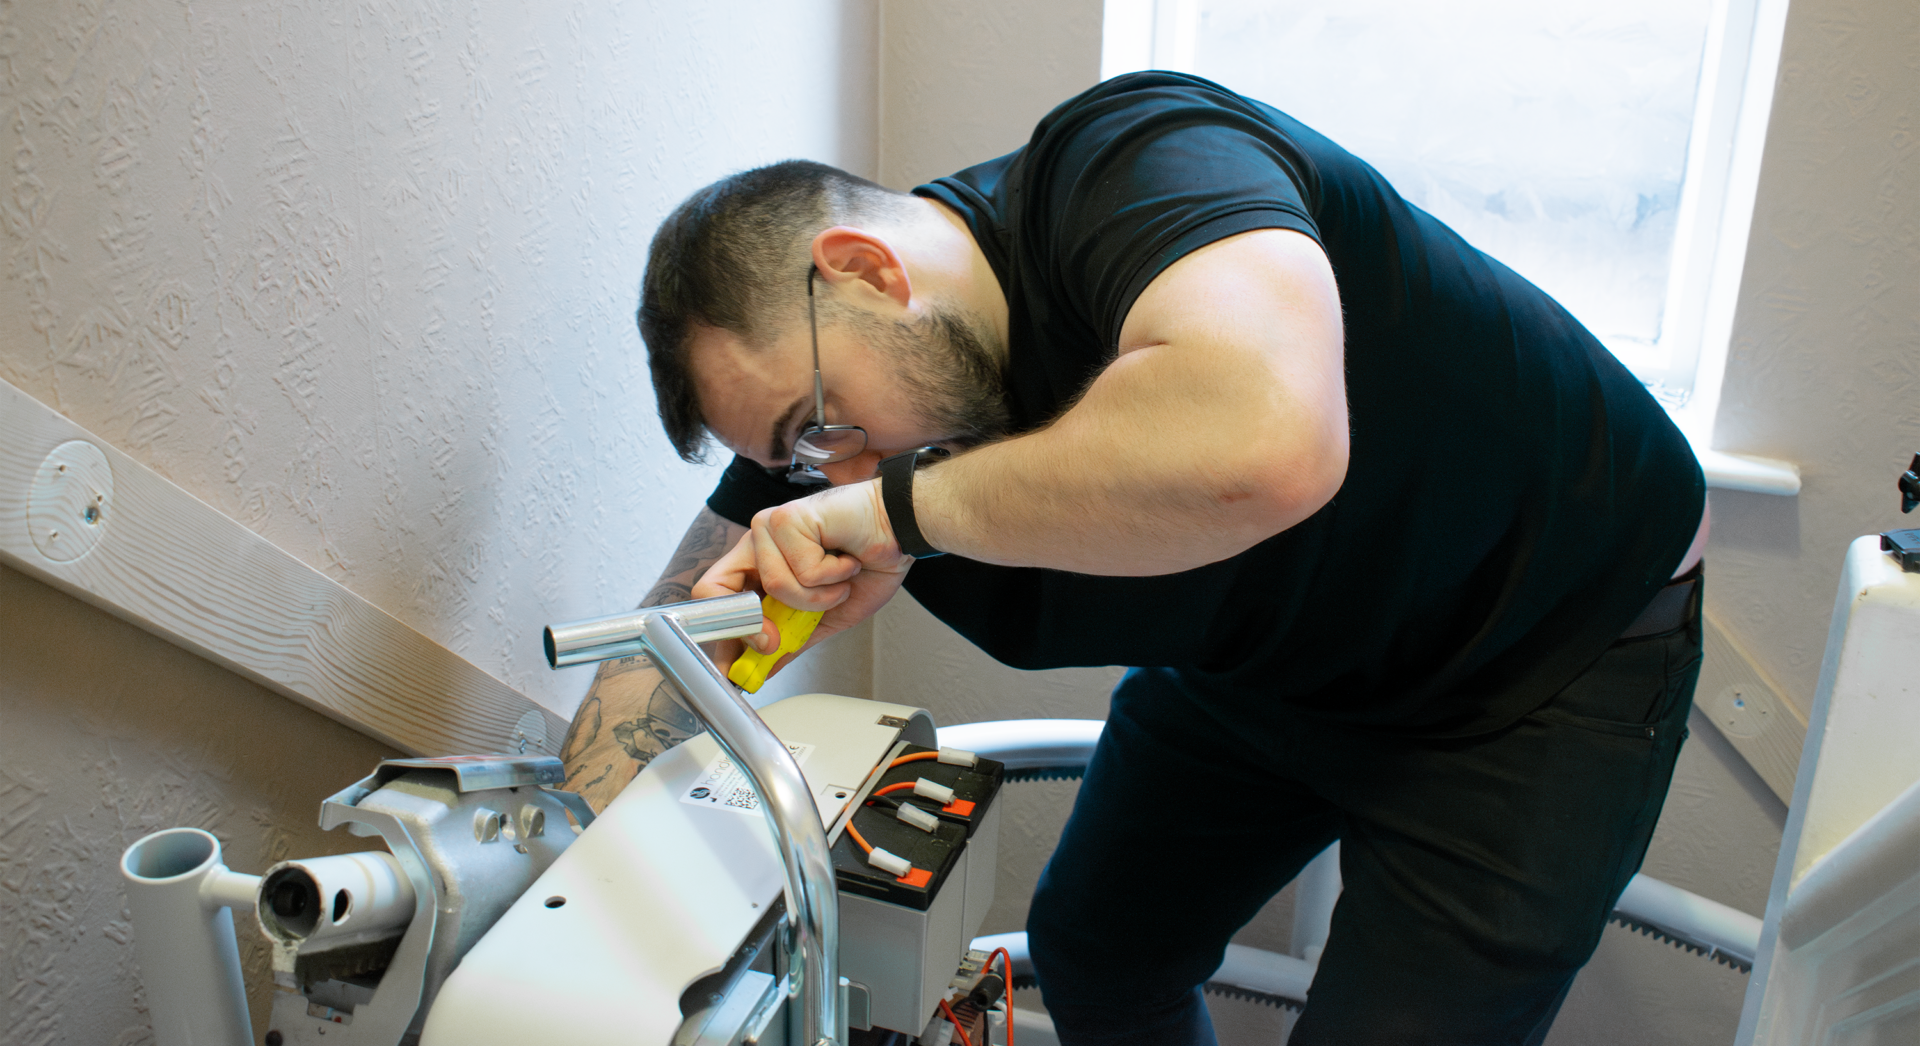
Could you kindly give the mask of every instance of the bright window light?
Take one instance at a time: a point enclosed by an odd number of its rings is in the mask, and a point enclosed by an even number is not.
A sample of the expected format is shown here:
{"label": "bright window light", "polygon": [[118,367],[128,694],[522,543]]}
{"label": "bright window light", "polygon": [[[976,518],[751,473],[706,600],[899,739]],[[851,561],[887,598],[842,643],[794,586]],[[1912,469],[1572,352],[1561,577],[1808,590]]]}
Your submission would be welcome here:
{"label": "bright window light", "polygon": [[1709,449],[1744,255],[1788,0],[1452,0],[1105,0],[1102,77],[1148,67],[1197,73],[1284,110],[1371,163],[1406,197],[1551,294],[1596,334],[1661,400],[1688,434],[1715,484],[1785,494],[1798,489],[1797,472],[1782,462],[1735,461]]}
{"label": "bright window light", "polygon": [[1200,0],[1192,70],[1283,109],[1376,166],[1403,195],[1553,295],[1629,364],[1663,372],[1670,368],[1657,347],[1707,23],[1709,0],[1478,0],[1440,4],[1392,0],[1276,4],[1268,0]]}

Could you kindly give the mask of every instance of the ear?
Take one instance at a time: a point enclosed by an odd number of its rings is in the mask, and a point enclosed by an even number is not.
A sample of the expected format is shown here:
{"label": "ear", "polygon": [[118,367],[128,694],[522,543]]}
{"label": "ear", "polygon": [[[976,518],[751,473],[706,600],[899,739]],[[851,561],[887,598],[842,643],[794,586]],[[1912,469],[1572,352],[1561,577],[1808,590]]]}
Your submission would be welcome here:
{"label": "ear", "polygon": [[841,289],[888,299],[901,308],[909,307],[912,296],[911,283],[904,260],[885,238],[866,230],[845,226],[835,226],[818,233],[812,243],[812,259],[822,278]]}

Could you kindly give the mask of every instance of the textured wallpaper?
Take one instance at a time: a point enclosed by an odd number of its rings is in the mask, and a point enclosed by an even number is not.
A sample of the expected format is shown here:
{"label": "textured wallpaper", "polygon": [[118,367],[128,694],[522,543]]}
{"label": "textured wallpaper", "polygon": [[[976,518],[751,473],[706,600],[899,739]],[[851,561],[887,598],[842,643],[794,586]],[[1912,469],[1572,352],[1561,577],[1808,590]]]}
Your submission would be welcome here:
{"label": "textured wallpaper", "polygon": [[[874,173],[874,0],[765,0],[727,4],[448,2],[363,3],[0,0],[0,274],[0,375],[423,633],[565,716],[593,675],[546,669],[538,636],[544,623],[631,607],[646,591],[712,484],[713,470],[679,464],[661,437],[632,315],[647,242],[661,216],[689,191],[732,170],[798,154]],[[365,840],[316,830],[318,803],[392,753],[362,736],[18,573],[0,566],[0,1042],[30,1046],[152,1042],[117,865],[122,849],[149,830],[189,824],[219,836],[232,868],[256,874],[276,859],[366,848]],[[241,925],[258,1032],[266,1017],[265,948]],[[814,685],[864,693],[865,649],[832,662]]]}
{"label": "textured wallpaper", "polygon": [[1813,699],[1845,550],[1857,535],[1920,525],[1920,517],[1900,515],[1896,479],[1920,447],[1920,62],[1920,5],[1866,0],[1794,0],[1789,15],[1716,438],[1719,444],[1799,463],[1805,484],[1798,498],[1714,492],[1715,538],[1709,557],[1709,603],[1804,711]]}
{"label": "textured wallpaper", "polygon": [[713,482],[713,471],[678,463],[660,434],[633,314],[646,245],[660,216],[690,190],[733,169],[798,154],[873,172],[873,4],[854,1],[731,5],[471,3],[190,4],[160,0],[38,2],[0,4],[0,92],[8,166],[0,210],[7,278],[0,282],[0,374],[328,575],[546,705],[568,714],[588,679],[546,670],[537,634],[544,623],[630,607],[645,591]]}
{"label": "textured wallpaper", "polygon": [[[117,864],[127,846],[150,832],[177,826],[199,827],[220,837],[227,865],[256,875],[279,860],[369,850],[368,841],[317,828],[319,802],[399,753],[7,567],[0,567],[0,790],[0,999],[0,1041],[13,1046],[131,1046],[151,1042],[147,995],[135,971],[132,924]],[[235,919],[257,1032],[264,1031],[272,990],[268,948],[256,923]]]}

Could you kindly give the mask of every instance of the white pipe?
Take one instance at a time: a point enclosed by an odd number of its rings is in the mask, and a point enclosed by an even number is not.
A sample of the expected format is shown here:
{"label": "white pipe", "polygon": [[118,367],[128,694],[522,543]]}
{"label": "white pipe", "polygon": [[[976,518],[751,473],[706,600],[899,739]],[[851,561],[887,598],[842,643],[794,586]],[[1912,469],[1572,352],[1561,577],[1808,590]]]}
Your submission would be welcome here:
{"label": "white pipe", "polygon": [[1230,943],[1226,948],[1221,966],[1207,979],[1210,983],[1238,988],[1288,1000],[1298,1005],[1304,1005],[1316,970],[1316,965],[1303,959]]}
{"label": "white pipe", "polygon": [[1084,767],[1104,727],[1101,720],[1031,719],[958,724],[941,727],[938,732],[939,745],[963,749],[1003,763],[1008,770],[1062,767]]}
{"label": "white pipe", "polygon": [[157,1046],[251,1046],[252,1034],[230,908],[254,905],[260,877],[232,872],[222,863],[220,842],[208,832],[191,828],[174,828],[147,835],[127,848],[121,863],[134,927],[135,959],[145,987]]}
{"label": "white pipe", "polygon": [[1751,967],[1756,956],[1762,921],[1746,913],[1642,874],[1635,874],[1616,903],[1615,914],[1652,927],[1699,947],[1731,957]]}
{"label": "white pipe", "polygon": [[281,862],[268,870],[262,881],[257,909],[260,926],[269,935],[285,942],[371,940],[405,928],[416,913],[415,889],[393,855],[382,850]]}
{"label": "white pipe", "polygon": [[1339,864],[1340,843],[1336,840],[1305,866],[1296,878],[1291,948],[1293,955],[1316,967],[1329,937],[1332,913],[1344,887]]}

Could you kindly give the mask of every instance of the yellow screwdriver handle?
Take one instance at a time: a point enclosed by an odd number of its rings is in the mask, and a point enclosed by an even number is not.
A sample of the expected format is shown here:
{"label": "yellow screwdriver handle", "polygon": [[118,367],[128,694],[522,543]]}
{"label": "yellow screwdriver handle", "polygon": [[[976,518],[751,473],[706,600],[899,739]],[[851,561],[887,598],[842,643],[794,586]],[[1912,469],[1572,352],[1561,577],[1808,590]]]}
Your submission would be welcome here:
{"label": "yellow screwdriver handle", "polygon": [[764,596],[762,601],[763,615],[775,624],[780,634],[780,644],[773,653],[761,654],[749,645],[728,671],[728,678],[749,693],[756,693],[764,684],[769,672],[782,656],[799,650],[813,633],[824,612],[795,610],[770,596]]}

